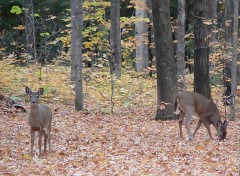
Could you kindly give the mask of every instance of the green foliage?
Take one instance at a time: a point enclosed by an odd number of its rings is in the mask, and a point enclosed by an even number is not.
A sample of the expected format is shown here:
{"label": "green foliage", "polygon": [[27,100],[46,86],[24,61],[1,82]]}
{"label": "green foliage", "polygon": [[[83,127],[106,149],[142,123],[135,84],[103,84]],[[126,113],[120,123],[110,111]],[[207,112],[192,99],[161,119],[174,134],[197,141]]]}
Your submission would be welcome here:
{"label": "green foliage", "polygon": [[[37,51],[37,55],[50,60],[58,56],[62,49],[62,43],[56,43],[50,47],[48,45],[52,42],[58,37],[65,35],[67,27],[66,26],[66,22],[60,20],[65,18],[70,14],[68,10],[70,6],[70,1],[60,0],[56,3],[56,1],[54,0],[43,1],[37,0],[33,2],[33,6],[36,7],[33,16],[35,19],[35,32]],[[19,59],[25,60],[24,54],[25,50],[26,43],[24,29],[25,22],[24,17],[25,17],[23,11],[27,12],[29,10],[23,7],[23,1],[19,0],[12,0],[10,1],[4,0],[0,2],[0,27],[3,32],[0,39],[1,41],[1,47],[6,47],[5,54],[14,53],[20,53]],[[18,26],[23,26],[21,28]]]}
{"label": "green foliage", "polygon": [[47,32],[43,32],[45,33],[40,33],[41,38],[42,37],[47,36],[49,36],[49,33]]}
{"label": "green foliage", "polygon": [[22,13],[22,9],[18,6],[16,6],[14,5],[11,10],[11,11],[9,12],[14,13],[18,15]]}
{"label": "green foliage", "polygon": [[[71,25],[70,6],[70,1],[59,0],[57,4],[55,0],[43,1],[38,0],[33,2],[33,6],[39,8],[34,8],[35,28],[36,40],[38,56],[47,57],[51,60],[54,58],[59,59],[58,55],[62,55],[64,51],[71,47],[70,29]],[[100,0],[96,1],[92,0],[86,0],[83,4],[84,15],[83,45],[83,59],[91,63],[100,67],[109,65],[110,49],[109,35],[110,33],[110,1]],[[4,34],[2,40],[2,46],[6,47],[5,52],[11,53],[12,51],[15,52],[23,53],[26,45],[25,40],[24,31],[24,17],[22,11],[28,11],[22,5],[21,1],[19,5],[17,1],[6,1],[4,7],[6,9],[11,13],[13,20],[5,21],[6,17],[2,18],[4,23],[9,25],[8,33]],[[134,9],[131,1],[123,1],[121,4],[121,14],[122,48],[123,66],[133,66],[133,53],[135,48],[134,25],[137,21],[142,20],[149,22],[149,19],[136,19],[133,15]],[[19,59],[25,59],[22,54]],[[9,43],[13,43],[14,45],[9,46]],[[2,15],[6,15],[5,11]],[[5,26],[3,29],[7,29]]]}

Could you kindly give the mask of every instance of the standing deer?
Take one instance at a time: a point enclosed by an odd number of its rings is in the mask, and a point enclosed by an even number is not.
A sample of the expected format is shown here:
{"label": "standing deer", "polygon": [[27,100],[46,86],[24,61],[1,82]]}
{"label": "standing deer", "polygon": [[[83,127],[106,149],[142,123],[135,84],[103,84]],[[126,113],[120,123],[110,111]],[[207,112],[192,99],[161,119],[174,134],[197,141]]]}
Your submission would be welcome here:
{"label": "standing deer", "polygon": [[26,87],[25,90],[26,94],[28,94],[30,98],[30,111],[28,117],[28,122],[30,127],[31,141],[31,156],[33,156],[33,152],[34,140],[35,131],[38,131],[39,133],[39,142],[38,140],[39,148],[39,155],[41,155],[41,147],[42,135],[44,135],[44,153],[46,153],[46,148],[47,142],[48,140],[49,149],[49,153],[51,149],[50,141],[51,137],[50,138],[51,127],[52,117],[52,113],[51,109],[47,106],[46,105],[38,104],[39,98],[39,96],[43,94],[43,88],[41,88],[36,92],[32,92],[30,88]]}
{"label": "standing deer", "polygon": [[[175,97],[175,101],[174,103],[176,114],[180,114],[179,124],[180,132],[180,137],[183,138],[182,131],[182,123],[184,119],[184,117],[186,117],[185,121],[185,125],[189,136],[189,140],[192,140],[195,135],[197,131],[200,127],[202,123],[204,124],[207,129],[209,135],[212,140],[213,138],[210,129],[210,124],[211,124],[216,128],[219,140],[224,140],[226,137],[227,122],[226,120],[222,123],[218,109],[216,105],[213,101],[208,99],[202,95],[198,93],[194,92],[184,92],[179,94]],[[191,119],[194,114],[198,116],[199,118],[198,122],[193,134],[192,133],[190,127]]]}

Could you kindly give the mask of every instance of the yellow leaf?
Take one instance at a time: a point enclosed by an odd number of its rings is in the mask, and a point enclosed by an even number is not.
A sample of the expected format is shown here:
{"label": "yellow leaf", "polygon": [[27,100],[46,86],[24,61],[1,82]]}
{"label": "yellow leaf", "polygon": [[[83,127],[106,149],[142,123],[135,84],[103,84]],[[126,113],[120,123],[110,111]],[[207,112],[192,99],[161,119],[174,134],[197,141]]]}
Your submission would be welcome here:
{"label": "yellow leaf", "polygon": [[202,145],[198,145],[194,148],[197,150],[203,150],[204,148]]}
{"label": "yellow leaf", "polygon": [[109,161],[107,160],[109,159],[104,159],[106,160],[102,160],[101,162],[103,165],[107,165]]}
{"label": "yellow leaf", "polygon": [[23,158],[30,160],[32,160],[32,158],[29,154],[25,154],[24,153]]}
{"label": "yellow leaf", "polygon": [[95,154],[101,157],[102,157],[106,155],[102,152],[97,152],[99,153]]}
{"label": "yellow leaf", "polygon": [[18,151],[18,155],[17,153],[18,157],[22,158],[23,156],[22,150],[19,148]]}

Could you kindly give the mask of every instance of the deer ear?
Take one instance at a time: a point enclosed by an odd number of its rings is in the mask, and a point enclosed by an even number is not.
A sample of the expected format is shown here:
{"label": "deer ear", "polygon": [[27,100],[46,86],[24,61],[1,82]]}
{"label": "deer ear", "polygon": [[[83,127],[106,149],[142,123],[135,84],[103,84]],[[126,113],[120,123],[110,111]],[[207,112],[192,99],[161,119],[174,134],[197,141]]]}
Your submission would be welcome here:
{"label": "deer ear", "polygon": [[31,89],[29,87],[25,87],[25,91],[27,95],[28,93],[28,95],[32,93]]}
{"label": "deer ear", "polygon": [[222,125],[222,129],[225,130],[227,129],[227,121],[225,119],[224,122]]}
{"label": "deer ear", "polygon": [[43,94],[44,90],[45,89],[41,88],[38,90],[38,94],[41,95]]}

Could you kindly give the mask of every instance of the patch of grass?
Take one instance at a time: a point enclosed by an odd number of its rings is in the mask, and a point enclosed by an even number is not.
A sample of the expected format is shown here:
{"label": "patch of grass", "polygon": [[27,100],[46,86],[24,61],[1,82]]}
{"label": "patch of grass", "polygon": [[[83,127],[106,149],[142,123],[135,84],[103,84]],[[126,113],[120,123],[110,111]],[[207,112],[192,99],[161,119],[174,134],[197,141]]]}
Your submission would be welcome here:
{"label": "patch of grass", "polygon": [[[42,86],[44,89],[44,94],[41,100],[50,103],[67,103],[74,104],[74,85],[70,80],[70,67],[59,66],[55,65],[49,65],[42,67],[38,64],[26,66],[19,66],[15,65],[9,60],[0,61],[0,74],[3,75],[3,79],[0,79],[0,92],[9,96],[19,96],[26,100],[27,100],[24,89],[28,85],[32,90],[36,90]],[[156,99],[156,79],[150,77],[145,80],[141,74],[133,72],[123,71],[122,79],[113,79],[114,88],[113,97],[114,108],[141,107],[146,107],[155,105]],[[89,109],[96,109],[101,111],[105,114],[109,114],[111,107],[111,96],[112,92],[111,87],[111,77],[107,68],[102,68],[95,71],[86,67],[83,71],[83,80],[84,106]]]}
{"label": "patch of grass", "polygon": [[[74,85],[70,80],[70,67],[66,66],[50,65],[45,66],[42,68],[36,64],[25,67],[13,65],[9,60],[0,61],[0,74],[2,75],[0,81],[0,92],[8,96],[14,96],[21,97],[26,100],[28,100],[24,90],[26,85],[35,90],[43,86],[44,90],[44,93],[41,101],[48,103],[55,103],[70,104],[74,105],[74,100],[75,96]],[[146,108],[151,108],[156,109],[157,91],[156,78],[147,77],[146,80],[141,73],[135,73],[137,72],[123,70],[122,77],[121,79],[117,79],[113,78],[114,90],[112,100],[115,110],[119,112],[129,110],[135,110],[140,109],[144,112]],[[89,68],[83,68],[83,84],[84,108],[88,110],[94,110],[103,114],[111,114],[111,97],[112,93],[111,86],[111,77],[109,73],[109,69],[103,67],[96,70]],[[222,87],[218,85],[212,87],[212,91],[213,99],[221,102],[222,97],[220,92],[223,92]],[[189,74],[184,77],[187,85],[187,90],[193,91],[193,74]],[[219,81],[215,82],[219,84]]]}

